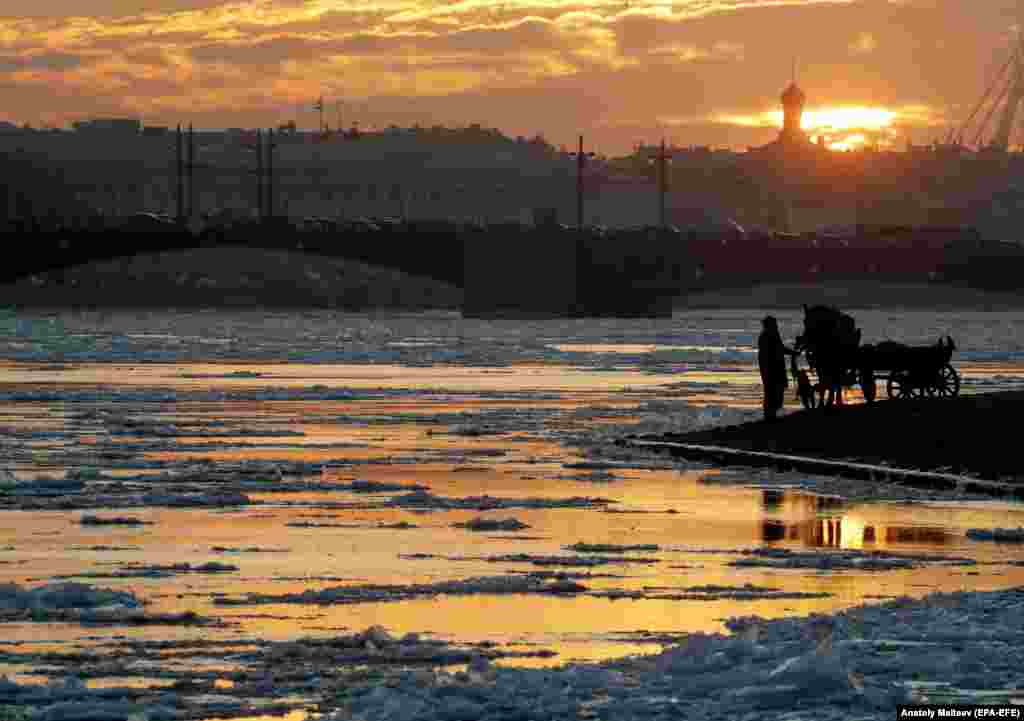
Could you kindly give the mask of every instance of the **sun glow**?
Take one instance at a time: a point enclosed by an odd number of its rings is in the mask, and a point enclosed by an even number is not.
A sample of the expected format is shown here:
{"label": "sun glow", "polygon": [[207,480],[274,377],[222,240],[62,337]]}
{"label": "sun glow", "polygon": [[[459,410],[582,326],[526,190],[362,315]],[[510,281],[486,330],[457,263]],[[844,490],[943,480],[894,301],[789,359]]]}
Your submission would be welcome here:
{"label": "sun glow", "polygon": [[[879,108],[861,107],[838,107],[804,111],[800,125],[804,130],[811,131],[882,130],[890,127],[897,116],[896,112]],[[777,111],[778,125],[782,125],[782,113]]]}
{"label": "sun glow", "polygon": [[[825,143],[831,150],[845,152],[872,146],[890,146],[895,138],[892,126],[898,114],[893,111],[880,108],[862,107],[838,107],[804,111],[801,120],[801,127],[806,131],[824,138]],[[781,112],[779,119],[781,125]]]}
{"label": "sun glow", "polygon": [[[846,151],[873,145],[889,146],[896,140],[895,123],[905,115],[901,112],[882,108],[861,106],[838,106],[806,109],[801,116],[801,128],[817,141],[819,137],[831,150]],[[757,114],[720,116],[718,120],[725,123],[747,127],[783,127],[783,111],[769,111]]]}
{"label": "sun glow", "polygon": [[832,140],[830,137],[827,141],[828,148],[835,151],[848,151],[866,147],[869,143],[868,138],[861,132],[846,135],[839,139]]}

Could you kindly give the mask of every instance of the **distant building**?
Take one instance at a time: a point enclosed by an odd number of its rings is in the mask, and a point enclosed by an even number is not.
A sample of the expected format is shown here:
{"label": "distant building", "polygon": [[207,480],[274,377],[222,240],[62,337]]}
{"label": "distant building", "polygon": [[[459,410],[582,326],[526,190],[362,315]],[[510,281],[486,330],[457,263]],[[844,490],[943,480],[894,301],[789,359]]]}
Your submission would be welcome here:
{"label": "distant building", "polygon": [[138,134],[142,132],[142,123],[140,119],[122,118],[103,118],[72,122],[72,127],[78,132],[100,132],[124,134]]}
{"label": "distant building", "polygon": [[762,159],[767,156],[774,160],[786,156],[792,159],[808,160],[815,157],[820,159],[831,154],[822,143],[813,143],[802,127],[802,117],[806,96],[804,92],[794,81],[782,93],[780,98],[783,109],[784,123],[776,140],[762,146],[750,148],[747,156],[751,159]]}
{"label": "distant building", "polygon": [[784,112],[784,125],[780,135],[780,141],[800,143],[810,142],[802,127],[802,114],[806,98],[805,94],[794,81],[784,90],[781,96]]}
{"label": "distant building", "polygon": [[863,154],[851,155],[834,152],[820,142],[814,143],[802,127],[802,118],[806,97],[804,91],[792,81],[782,92],[780,98],[783,109],[783,126],[775,140],[764,145],[750,148],[741,158],[740,165],[745,176],[753,180],[756,190],[735,199],[737,216],[741,223],[770,227],[793,233],[810,232],[823,225],[854,225],[863,220],[858,214],[860,188],[854,179],[863,173]]}

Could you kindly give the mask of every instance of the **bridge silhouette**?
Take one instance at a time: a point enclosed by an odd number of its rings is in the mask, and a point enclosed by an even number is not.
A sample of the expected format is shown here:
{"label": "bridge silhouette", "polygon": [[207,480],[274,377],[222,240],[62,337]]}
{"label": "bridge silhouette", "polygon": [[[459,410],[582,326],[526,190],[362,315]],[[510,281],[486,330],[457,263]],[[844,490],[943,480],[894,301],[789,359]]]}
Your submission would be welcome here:
{"label": "bridge silhouette", "polygon": [[216,247],[230,247],[272,250],[297,250],[392,268],[412,274],[431,278],[460,287],[464,286],[462,239],[453,234],[392,232],[335,234],[325,233],[300,233],[287,223],[248,223],[193,232],[172,223],[158,228],[141,228],[129,222],[120,227],[51,231],[25,229],[16,234],[21,246],[0,269],[0,281],[10,282],[40,273],[65,270],[90,263],[137,255]]}
{"label": "bridge silhouette", "polygon": [[124,221],[117,227],[64,230],[24,227],[18,235],[20,247],[0,269],[0,281],[9,282],[39,274],[63,271],[86,264],[139,255],[215,247],[298,251],[385,267],[446,283],[464,290],[464,314],[478,316],[665,316],[671,313],[672,299],[681,292],[689,272],[684,243],[676,233],[651,228],[631,233],[605,234],[556,226],[538,227],[510,224],[481,227],[431,221],[396,223],[369,230],[301,230],[287,220],[239,223],[192,232],[182,225],[141,217]]}
{"label": "bridge silhouette", "polygon": [[[74,229],[43,228],[37,220],[16,229],[16,249],[0,268],[0,282],[13,282],[36,274],[58,272],[85,264],[136,255],[217,247],[297,251],[399,270],[410,275],[434,279],[463,290],[463,315],[484,317],[571,316],[667,317],[678,297],[706,290],[750,288],[764,283],[823,282],[869,278],[878,281],[946,282],[989,290],[1016,290],[1024,270],[1024,249],[999,246],[988,249],[966,246],[947,249],[934,279],[918,269],[899,270],[893,254],[910,255],[915,249],[819,250],[813,258],[823,257],[830,272],[810,277],[798,268],[812,257],[806,249],[777,249],[760,261],[755,243],[718,256],[718,261],[705,269],[707,238],[701,244],[670,229],[650,228],[601,233],[558,226],[493,225],[485,227],[438,221],[412,221],[359,230],[357,225],[341,229],[302,230],[286,219],[243,222],[190,232],[185,226],[146,217],[123,219],[116,228],[108,225]],[[828,253],[840,258],[858,252],[890,269],[885,274],[842,271]],[[88,302],[88,291],[82,290],[82,302]]]}

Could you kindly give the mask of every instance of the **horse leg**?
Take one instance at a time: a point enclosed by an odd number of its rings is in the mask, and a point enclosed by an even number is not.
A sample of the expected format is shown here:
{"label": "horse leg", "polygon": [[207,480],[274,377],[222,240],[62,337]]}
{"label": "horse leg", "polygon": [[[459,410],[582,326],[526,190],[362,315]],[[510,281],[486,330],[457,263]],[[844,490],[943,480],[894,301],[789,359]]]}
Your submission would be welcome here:
{"label": "horse leg", "polygon": [[836,394],[837,382],[837,378],[832,370],[828,370],[821,374],[827,393],[827,398],[823,406],[830,408],[836,405],[838,399]]}
{"label": "horse leg", "polygon": [[826,407],[830,408],[834,407],[837,403],[836,389],[834,383],[829,382],[828,389],[828,395],[826,403]]}
{"label": "horse leg", "polygon": [[861,368],[859,382],[865,399],[868,404],[873,403],[876,397],[877,389],[873,370],[868,368]]}
{"label": "horse leg", "polygon": [[834,396],[834,386],[830,379],[825,380],[825,399],[823,407],[828,408],[832,407],[835,399]]}

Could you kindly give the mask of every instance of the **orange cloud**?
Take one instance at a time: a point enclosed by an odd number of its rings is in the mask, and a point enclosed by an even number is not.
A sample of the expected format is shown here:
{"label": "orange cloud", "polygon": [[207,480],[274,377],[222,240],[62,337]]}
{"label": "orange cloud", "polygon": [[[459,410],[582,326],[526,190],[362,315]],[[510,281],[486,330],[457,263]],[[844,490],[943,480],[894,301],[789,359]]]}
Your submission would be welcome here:
{"label": "orange cloud", "polygon": [[7,0],[0,24],[0,85],[8,99],[0,118],[22,123],[43,116],[69,121],[90,114],[141,113],[147,121],[168,124],[192,118],[222,125],[277,122],[267,109],[319,96],[355,100],[382,124],[429,118],[442,123],[481,122],[518,132],[570,138],[583,129],[623,148],[667,121],[679,131],[678,141],[742,144],[769,137],[772,123],[743,124],[736,117],[762,117],[778,111],[778,93],[788,78],[792,55],[799,55],[802,83],[811,106],[880,108],[897,112],[893,133],[928,134],[950,113],[964,115],[981,92],[985,68],[998,62],[992,46],[1007,42],[1014,0],[969,4],[962,0],[892,3],[881,0],[606,0],[585,3],[567,0],[463,0],[449,4],[412,0],[235,0]]}

